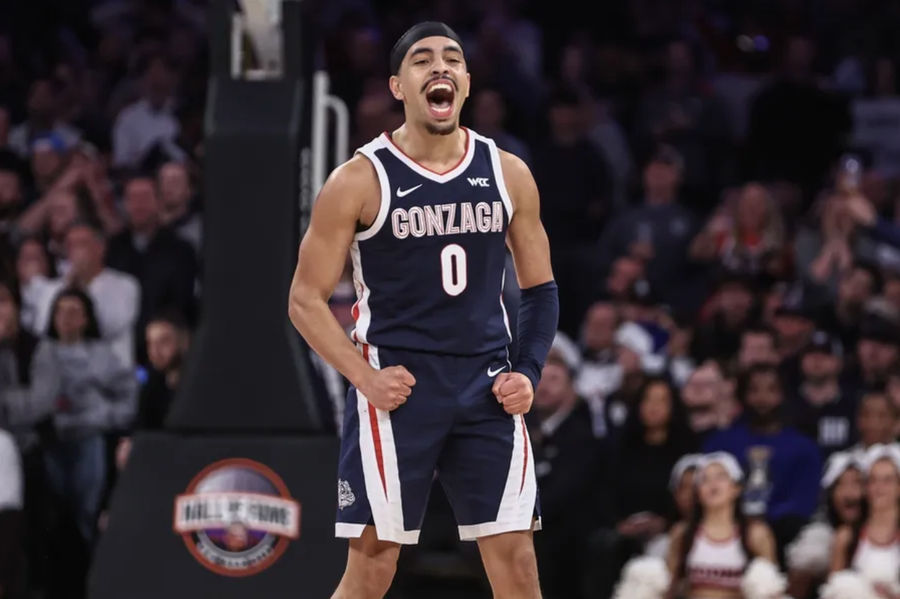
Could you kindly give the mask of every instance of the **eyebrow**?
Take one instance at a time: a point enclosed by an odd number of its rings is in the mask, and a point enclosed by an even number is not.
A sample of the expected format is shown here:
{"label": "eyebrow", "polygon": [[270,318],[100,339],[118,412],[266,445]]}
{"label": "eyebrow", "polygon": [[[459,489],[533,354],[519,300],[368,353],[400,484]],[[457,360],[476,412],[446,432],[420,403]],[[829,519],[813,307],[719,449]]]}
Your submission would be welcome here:
{"label": "eyebrow", "polygon": [[[434,53],[432,49],[427,47],[419,47],[411,52],[410,56],[410,60],[414,59],[416,55],[425,53],[430,54]],[[447,45],[441,50],[444,52],[454,52],[462,54],[462,51],[460,47],[455,45]]]}

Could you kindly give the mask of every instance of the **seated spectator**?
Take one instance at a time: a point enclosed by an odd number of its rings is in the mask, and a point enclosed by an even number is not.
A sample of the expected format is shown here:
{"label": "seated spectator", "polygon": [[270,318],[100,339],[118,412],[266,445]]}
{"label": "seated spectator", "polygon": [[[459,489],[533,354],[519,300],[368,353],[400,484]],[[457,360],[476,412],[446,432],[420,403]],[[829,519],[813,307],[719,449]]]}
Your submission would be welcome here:
{"label": "seated spectator", "polygon": [[840,379],[843,364],[841,348],[838,341],[833,339],[824,331],[817,331],[801,357],[801,381],[795,396],[791,397],[787,405],[787,419],[797,430],[815,441],[825,457],[833,452],[847,448],[855,442],[854,422],[856,411],[856,398],[841,386]]}
{"label": "seated spectator", "polygon": [[619,256],[628,255],[643,261],[646,266],[647,279],[652,288],[659,291],[664,302],[674,304],[683,299],[678,295],[686,291],[683,284],[687,277],[686,263],[687,249],[694,226],[693,219],[689,212],[677,202],[683,167],[683,161],[674,149],[663,146],[650,160],[644,170],[644,201],[642,205],[623,214],[610,222],[601,239],[601,258],[607,267]]}
{"label": "seated spectator", "polygon": [[61,387],[53,416],[53,425],[57,440],[47,448],[45,460],[50,488],[67,502],[83,539],[88,546],[93,539],[106,477],[106,451],[104,433],[130,426],[136,410],[136,380],[131,368],[121,361],[108,342],[101,340],[97,320],[90,297],[79,289],[67,288],[59,293],[53,303],[48,334],[54,359],[53,367],[59,375]]}
{"label": "seated spectator", "polygon": [[104,266],[104,258],[106,250],[106,240],[99,229],[85,222],[78,222],[71,227],[66,235],[66,254],[71,266],[66,276],[45,282],[36,302],[34,325],[37,331],[45,330],[51,321],[51,309],[53,300],[58,292],[68,285],[73,285],[86,291],[89,295],[95,308],[102,338],[110,343],[123,364],[134,364],[134,328],[138,313],[140,287],[132,276]]}
{"label": "seated spectator", "polygon": [[842,346],[849,349],[855,347],[858,341],[860,329],[865,312],[865,305],[873,297],[878,294],[881,286],[881,276],[878,270],[866,263],[856,260],[840,277],[837,287],[836,298],[834,302],[826,301],[819,311],[822,327],[839,336]]}
{"label": "seated spectator", "polygon": [[852,372],[850,377],[850,384],[859,391],[880,389],[884,387],[891,372],[900,365],[900,329],[895,322],[873,315],[866,315],[859,330],[859,340],[856,346],[856,372]]}
{"label": "seated spectator", "polygon": [[[605,434],[615,438],[625,425],[629,413],[637,403],[642,389],[647,379],[646,359],[652,355],[653,341],[650,335],[640,326],[632,322],[628,322],[621,325],[616,332],[617,378],[610,394],[604,398],[602,404],[590,403],[595,419],[598,418],[597,408],[602,409],[603,419],[605,426]],[[595,420],[595,431],[597,430],[597,424]]]}
{"label": "seated spectator", "polygon": [[0,429],[0,597],[16,598],[23,595],[25,579],[25,554],[23,548],[24,533],[23,510],[24,495],[20,455],[14,439],[7,431]]}
{"label": "seated spectator", "polygon": [[[150,366],[146,382],[140,387],[137,414],[132,430],[161,430],[178,386],[189,344],[189,332],[183,318],[173,313],[158,316],[150,320],[146,328],[146,340],[148,359]],[[121,470],[127,461],[131,446],[131,437],[122,437],[117,452],[117,465]]]}
{"label": "seated spectator", "polygon": [[152,56],[143,66],[141,76],[141,98],[120,112],[113,126],[113,165],[118,168],[137,168],[155,146],[172,141],[178,134],[179,126],[174,114],[174,100],[172,96],[174,89],[175,77],[170,66],[162,56]]}
{"label": "seated spectator", "polygon": [[[23,485],[25,498],[24,529],[25,550],[28,558],[28,577],[34,589],[44,589],[48,582],[50,572],[58,573],[59,561],[53,562],[52,542],[50,533],[55,518],[46,486],[42,442],[46,442],[52,435],[52,425],[50,419],[60,387],[59,375],[53,367],[54,360],[50,346],[46,341],[40,341],[23,327],[19,319],[18,298],[15,285],[10,281],[0,279],[0,425],[14,436],[21,456]],[[6,463],[0,457],[0,465]]]}
{"label": "seated spectator", "polygon": [[635,407],[629,414],[621,439],[617,442],[612,478],[615,482],[613,513],[616,521],[615,530],[610,532],[605,542],[603,558],[598,558],[597,567],[609,569],[604,579],[608,591],[618,572],[630,557],[643,552],[647,542],[665,531],[677,516],[669,489],[671,472],[678,459],[694,449],[694,442],[686,423],[680,401],[671,385],[663,379],[651,378],[641,387]]}
{"label": "seated spectator", "polygon": [[744,330],[757,320],[759,310],[755,296],[753,283],[750,278],[726,272],[720,276],[717,289],[707,304],[695,337],[693,351],[699,359],[721,359],[733,356],[738,350]]}
{"label": "seated spectator", "polygon": [[[865,491],[863,503],[864,519],[859,527],[843,526],[835,533],[830,572],[834,573],[846,569],[853,569],[866,576],[876,589],[881,588],[877,595],[891,599],[898,597],[896,590],[900,584],[900,447],[893,445],[875,445],[866,452],[863,463],[865,478]],[[873,580],[872,575],[880,577]]]}
{"label": "seated spectator", "polygon": [[616,258],[612,263],[606,278],[603,282],[603,287],[601,295],[605,297],[610,301],[618,304],[626,302],[631,296],[636,285],[645,280],[645,272],[643,260],[627,255]]}
{"label": "seated spectator", "polygon": [[743,372],[756,365],[763,364],[777,367],[779,363],[775,333],[771,330],[763,326],[753,326],[744,330],[740,336],[739,348],[736,358],[737,368]]}
{"label": "seated spectator", "polygon": [[[124,194],[124,205],[127,218],[127,228],[109,240],[106,255],[107,266],[135,277],[140,283],[141,295],[139,316],[137,322],[138,330],[144,330],[151,315],[167,310],[173,310],[192,318],[194,305],[194,283],[197,272],[195,255],[190,245],[177,237],[173,231],[161,224],[161,207],[154,180],[147,177],[134,177],[126,183]],[[139,348],[143,349],[143,343],[139,343]]]}
{"label": "seated spectator", "polygon": [[[607,302],[596,302],[587,312],[582,329],[581,341],[584,358],[576,378],[575,385],[578,393],[592,405],[598,406],[597,413],[602,414],[602,410],[599,406],[605,398],[616,390],[621,381],[621,374],[618,362],[615,335],[620,323],[618,311],[615,305]],[[595,427],[595,432],[601,437],[605,428],[599,423],[600,427]]]}
{"label": "seated spectator", "polygon": [[20,325],[18,299],[15,286],[8,281],[0,281],[0,426],[9,430],[15,435],[21,449],[28,455],[38,447],[39,437],[36,427],[52,413],[55,399],[59,392],[59,378],[52,369],[52,353],[47,343],[40,341]]}
{"label": "seated spectator", "polygon": [[700,365],[690,376],[682,389],[681,393],[687,414],[689,427],[697,438],[703,440],[713,432],[730,427],[740,411],[740,407],[734,399],[719,364],[712,360],[708,360]]}
{"label": "seated spectator", "polygon": [[704,448],[706,452],[727,451],[741,462],[748,473],[748,483],[744,499],[744,510],[749,515],[765,516],[775,532],[780,553],[813,514],[817,504],[818,474],[821,470],[821,457],[817,446],[812,441],[784,424],[783,417],[784,392],[778,370],[772,365],[756,364],[743,374],[739,387],[739,397],[744,408],[744,416],[729,429],[715,433],[706,441]]}
{"label": "seated spectator", "polygon": [[856,458],[860,460],[868,449],[878,444],[889,444],[897,440],[896,432],[900,413],[885,393],[878,391],[871,391],[864,394],[859,401],[856,423],[859,441],[851,449]]}
{"label": "seated spectator", "polygon": [[809,345],[811,337],[815,329],[815,315],[808,297],[808,292],[800,285],[795,285],[788,289],[782,298],[781,304],[775,310],[772,326],[775,333],[781,373],[785,384],[790,389],[796,388],[800,381],[800,366],[801,352]]}
{"label": "seated spectator", "polygon": [[542,517],[555,523],[553,529],[535,538],[543,590],[547,598],[582,598],[581,582],[585,566],[585,531],[601,523],[592,521],[603,516],[609,511],[604,499],[608,491],[602,448],[592,435],[590,413],[582,399],[578,397],[572,382],[572,372],[561,358],[551,353],[543,369],[542,377],[535,392],[534,411],[535,419],[530,434],[534,449],[535,471],[541,490]]}
{"label": "seated spectator", "polygon": [[34,140],[43,136],[52,135],[59,139],[62,152],[78,143],[81,133],[58,118],[60,113],[59,97],[56,83],[51,77],[43,77],[33,81],[29,90],[27,101],[27,119],[9,131],[8,142],[8,147],[14,151],[23,158],[28,158]]}
{"label": "seated spectator", "polygon": [[672,532],[667,564],[671,578],[670,597],[682,593],[688,597],[715,597],[721,599],[742,599],[741,582],[745,570],[754,558],[762,558],[774,563],[776,556],[775,538],[767,525],[760,520],[748,520],[742,510],[740,500],[744,473],[733,456],[719,452],[701,457],[694,477],[697,489],[697,500],[690,520],[676,525]]}
{"label": "seated spectator", "polygon": [[707,263],[715,261],[727,271],[753,276],[765,274],[777,277],[785,274],[786,266],[784,227],[778,207],[771,196],[763,185],[751,182],[743,185],[734,201],[728,201],[693,240],[690,247],[691,259]]}
{"label": "seated spectator", "polygon": [[474,95],[472,102],[474,107],[473,114],[473,122],[474,128],[478,133],[494,140],[499,148],[517,156],[527,163],[530,163],[530,153],[525,143],[505,130],[506,112],[506,106],[502,96],[498,91],[490,88],[483,88]]}
{"label": "seated spectator", "polygon": [[157,174],[157,183],[161,207],[160,216],[161,224],[171,229],[181,239],[189,243],[194,250],[195,254],[200,256],[202,248],[202,235],[203,225],[201,216],[195,204],[195,196],[187,166],[183,163],[174,161],[163,164]]}
{"label": "seated spectator", "polygon": [[821,483],[824,495],[822,508],[816,519],[804,528],[793,543],[786,549],[786,560],[789,577],[789,595],[795,599],[815,599],[817,589],[824,583],[831,565],[831,554],[835,531],[845,526],[858,527],[862,515],[863,481],[861,467],[858,461],[851,452],[834,452],[828,460]]}

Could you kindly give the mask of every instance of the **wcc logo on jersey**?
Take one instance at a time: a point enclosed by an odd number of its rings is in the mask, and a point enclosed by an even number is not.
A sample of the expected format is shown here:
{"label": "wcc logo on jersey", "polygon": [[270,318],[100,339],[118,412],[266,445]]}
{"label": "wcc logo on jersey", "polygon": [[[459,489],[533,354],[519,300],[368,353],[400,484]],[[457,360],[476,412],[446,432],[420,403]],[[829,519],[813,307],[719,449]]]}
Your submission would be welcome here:
{"label": "wcc logo on jersey", "polygon": [[248,576],[260,572],[275,563],[284,552],[290,541],[299,538],[300,504],[292,498],[282,479],[273,471],[261,463],[246,459],[229,459],[210,464],[192,480],[185,493],[176,497],[173,528],[176,533],[181,534],[189,551],[204,566],[221,575],[236,577]]}
{"label": "wcc logo on jersey", "polygon": [[490,187],[489,183],[489,179],[486,177],[468,177],[467,179],[471,186],[476,187]]}

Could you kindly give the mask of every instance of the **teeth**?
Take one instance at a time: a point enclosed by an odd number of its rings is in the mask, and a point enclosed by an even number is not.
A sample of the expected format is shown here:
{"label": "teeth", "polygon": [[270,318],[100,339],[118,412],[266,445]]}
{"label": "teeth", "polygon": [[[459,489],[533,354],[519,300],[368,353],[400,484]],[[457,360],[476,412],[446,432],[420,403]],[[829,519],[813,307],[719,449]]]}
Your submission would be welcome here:
{"label": "teeth", "polygon": [[452,92],[452,89],[450,85],[446,83],[437,83],[430,87],[428,91],[431,92],[439,90],[443,90]]}

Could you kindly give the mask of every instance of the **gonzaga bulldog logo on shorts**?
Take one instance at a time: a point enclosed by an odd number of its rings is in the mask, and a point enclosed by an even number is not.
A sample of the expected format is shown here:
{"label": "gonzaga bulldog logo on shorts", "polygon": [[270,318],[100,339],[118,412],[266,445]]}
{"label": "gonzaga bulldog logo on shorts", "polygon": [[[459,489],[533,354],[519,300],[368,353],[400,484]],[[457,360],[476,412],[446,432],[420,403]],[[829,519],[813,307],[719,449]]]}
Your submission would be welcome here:
{"label": "gonzaga bulldog logo on shorts", "polygon": [[289,542],[299,537],[300,504],[291,497],[285,484],[275,472],[263,464],[247,459],[234,458],[216,462],[206,467],[192,480],[185,493],[175,497],[174,532],[181,534],[188,549],[201,564],[219,574],[238,577],[255,574],[271,566],[285,551]]}

